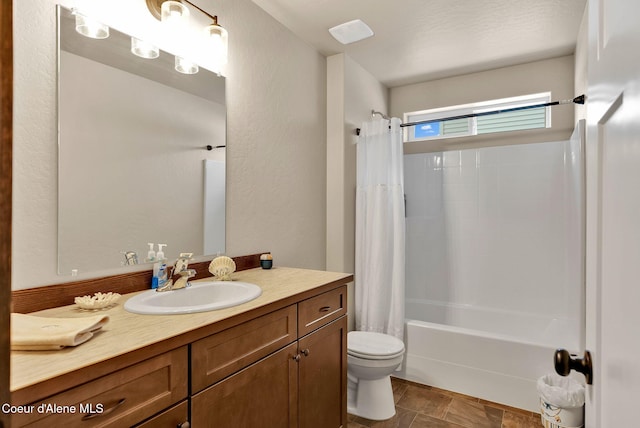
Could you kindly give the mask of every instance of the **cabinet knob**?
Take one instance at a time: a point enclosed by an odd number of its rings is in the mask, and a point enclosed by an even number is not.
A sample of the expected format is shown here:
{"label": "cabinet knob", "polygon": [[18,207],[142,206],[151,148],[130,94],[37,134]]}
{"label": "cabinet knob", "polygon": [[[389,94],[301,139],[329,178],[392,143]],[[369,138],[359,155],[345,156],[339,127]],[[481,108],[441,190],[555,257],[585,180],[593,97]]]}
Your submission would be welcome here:
{"label": "cabinet knob", "polygon": [[187,421],[185,421],[185,422],[178,424],[176,428],[190,428],[190,423]]}
{"label": "cabinet knob", "polygon": [[308,349],[304,349],[301,351],[304,356],[308,356],[310,354],[310,350]]}
{"label": "cabinet knob", "polygon": [[319,309],[319,312],[329,312],[331,310],[331,306],[324,306]]}
{"label": "cabinet knob", "polygon": [[297,362],[299,362],[301,357],[300,354],[297,354],[293,356],[293,357],[291,358]]}

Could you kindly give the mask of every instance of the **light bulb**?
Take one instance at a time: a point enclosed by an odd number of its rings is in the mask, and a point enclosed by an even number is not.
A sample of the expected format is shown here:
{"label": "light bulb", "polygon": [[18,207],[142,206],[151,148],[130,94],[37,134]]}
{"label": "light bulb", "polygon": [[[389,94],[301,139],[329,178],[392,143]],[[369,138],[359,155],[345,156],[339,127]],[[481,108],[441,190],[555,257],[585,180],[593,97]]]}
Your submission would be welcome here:
{"label": "light bulb", "polygon": [[163,23],[172,27],[180,27],[186,25],[189,15],[189,11],[187,7],[181,3],[177,1],[173,1],[169,0],[162,3],[161,10],[161,20]]}
{"label": "light bulb", "polygon": [[80,13],[76,9],[72,9],[72,13],[75,15],[76,27],[76,31],[86,37],[97,39],[104,39],[109,37],[109,27],[101,23],[94,19]]}
{"label": "light bulb", "polygon": [[131,37],[131,52],[135,55],[142,58],[149,59],[153,59],[159,57],[159,48],[152,44],[143,40]]}
{"label": "light bulb", "polygon": [[215,64],[219,68],[227,63],[228,51],[228,32],[216,23],[212,25],[207,26],[204,30],[207,37],[208,44],[208,49],[213,58]]}
{"label": "light bulb", "polygon": [[198,73],[199,69],[198,65],[181,57],[177,56],[175,58],[175,70],[181,73],[186,74],[194,74]]}

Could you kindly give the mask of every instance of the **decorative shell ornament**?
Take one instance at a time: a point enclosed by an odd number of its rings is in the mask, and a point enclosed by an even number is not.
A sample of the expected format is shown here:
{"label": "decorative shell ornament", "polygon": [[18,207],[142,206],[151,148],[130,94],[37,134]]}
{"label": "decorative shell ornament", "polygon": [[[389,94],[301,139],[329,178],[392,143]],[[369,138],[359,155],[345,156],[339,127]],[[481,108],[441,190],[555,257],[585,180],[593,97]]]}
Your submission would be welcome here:
{"label": "decorative shell ornament", "polygon": [[212,260],[209,266],[209,272],[215,277],[219,280],[224,281],[231,281],[231,275],[236,269],[236,265],[234,261],[230,257],[224,256],[218,256]]}
{"label": "decorative shell ornament", "polygon": [[117,303],[117,300],[122,296],[118,293],[111,292],[105,293],[98,292],[91,296],[88,295],[79,297],[75,297],[74,301],[81,309],[88,310],[97,310],[109,308]]}

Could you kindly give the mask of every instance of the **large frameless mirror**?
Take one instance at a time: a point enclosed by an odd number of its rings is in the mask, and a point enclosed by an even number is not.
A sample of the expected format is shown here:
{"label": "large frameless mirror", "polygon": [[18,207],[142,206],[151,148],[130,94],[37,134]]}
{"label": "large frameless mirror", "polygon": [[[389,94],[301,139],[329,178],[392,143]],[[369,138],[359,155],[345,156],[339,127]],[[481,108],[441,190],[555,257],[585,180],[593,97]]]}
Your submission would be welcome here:
{"label": "large frameless mirror", "polygon": [[158,251],[158,244],[166,244],[165,255],[171,261],[182,251],[204,256],[225,251],[225,148],[226,128],[225,79],[201,67],[197,74],[183,74],[175,71],[175,57],[160,50],[157,58],[147,59],[132,54],[132,38],[111,28],[108,38],[96,39],[83,36],[75,31],[75,17],[71,11],[58,6],[59,41],[58,106],[59,148],[58,273],[64,275],[105,270],[136,263],[145,263],[151,242]]}

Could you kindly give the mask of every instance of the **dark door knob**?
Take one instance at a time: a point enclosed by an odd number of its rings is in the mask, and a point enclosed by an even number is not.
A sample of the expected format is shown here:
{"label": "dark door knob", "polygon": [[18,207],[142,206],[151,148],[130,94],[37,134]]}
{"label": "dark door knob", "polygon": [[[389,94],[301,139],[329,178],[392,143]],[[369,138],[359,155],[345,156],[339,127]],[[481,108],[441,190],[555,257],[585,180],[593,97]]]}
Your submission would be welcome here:
{"label": "dark door knob", "polygon": [[555,353],[554,358],[554,365],[557,373],[562,376],[567,376],[571,370],[574,370],[581,373],[585,376],[587,384],[591,385],[593,380],[592,364],[590,352],[586,350],[583,358],[577,358],[577,355],[571,354],[566,350],[562,349],[558,349]]}

